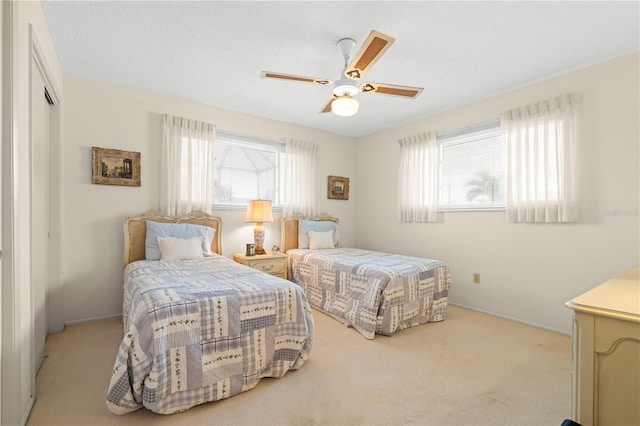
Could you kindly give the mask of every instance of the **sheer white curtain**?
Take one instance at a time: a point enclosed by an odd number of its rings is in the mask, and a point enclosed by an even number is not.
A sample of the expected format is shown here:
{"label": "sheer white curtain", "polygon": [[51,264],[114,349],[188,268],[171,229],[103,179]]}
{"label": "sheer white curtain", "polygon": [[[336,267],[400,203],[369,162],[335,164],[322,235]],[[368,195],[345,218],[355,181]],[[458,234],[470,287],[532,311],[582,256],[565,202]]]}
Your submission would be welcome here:
{"label": "sheer white curtain", "polygon": [[439,162],[438,144],[434,133],[424,133],[399,140],[400,148],[399,174],[398,185],[398,205],[401,222],[437,222]]}
{"label": "sheer white curtain", "polygon": [[502,133],[505,139],[506,177],[506,199],[508,219],[514,222],[571,222],[577,220],[576,183],[575,179],[578,109],[578,98],[569,94],[506,112],[501,117]]}
{"label": "sheer white curtain", "polygon": [[316,144],[293,140],[286,140],[283,187],[283,215],[284,217],[297,215],[312,216],[316,214],[316,190],[317,156],[318,148]]}
{"label": "sheer white curtain", "polygon": [[200,122],[184,118],[164,114],[161,186],[161,209],[164,213],[172,215],[185,214],[195,210],[201,210],[208,213],[212,213],[215,182],[215,128],[213,124]]}

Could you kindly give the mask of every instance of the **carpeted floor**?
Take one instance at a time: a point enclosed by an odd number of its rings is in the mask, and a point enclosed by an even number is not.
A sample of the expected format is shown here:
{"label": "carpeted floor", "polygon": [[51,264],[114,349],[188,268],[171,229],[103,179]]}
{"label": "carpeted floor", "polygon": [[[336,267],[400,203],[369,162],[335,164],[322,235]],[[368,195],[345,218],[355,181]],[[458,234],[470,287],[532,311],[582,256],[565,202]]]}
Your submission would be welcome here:
{"label": "carpeted floor", "polygon": [[48,337],[46,347],[48,354],[36,379],[37,399],[27,424],[32,425],[210,425],[358,425],[362,424],[449,425],[560,425],[570,414],[571,350],[570,337],[450,305],[446,321],[401,331],[392,337],[378,336],[371,341],[320,312],[314,311],[316,339],[310,361],[298,371],[289,372],[282,379],[263,379],[256,388],[225,400],[202,405],[179,414],[162,416],[144,409],[122,416],[113,415],[105,407],[105,394],[122,332],[120,319],[104,320],[69,326],[62,332]]}

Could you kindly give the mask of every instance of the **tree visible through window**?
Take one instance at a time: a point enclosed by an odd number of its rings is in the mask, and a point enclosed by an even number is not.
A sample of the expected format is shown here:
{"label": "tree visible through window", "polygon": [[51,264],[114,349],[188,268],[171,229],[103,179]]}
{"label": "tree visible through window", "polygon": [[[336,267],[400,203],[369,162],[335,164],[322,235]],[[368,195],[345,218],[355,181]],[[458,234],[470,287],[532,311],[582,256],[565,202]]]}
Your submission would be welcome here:
{"label": "tree visible through window", "polygon": [[466,185],[467,193],[467,201],[471,203],[493,204],[495,201],[504,200],[503,180],[502,177],[495,176],[486,168],[475,173],[475,178],[468,181]]}

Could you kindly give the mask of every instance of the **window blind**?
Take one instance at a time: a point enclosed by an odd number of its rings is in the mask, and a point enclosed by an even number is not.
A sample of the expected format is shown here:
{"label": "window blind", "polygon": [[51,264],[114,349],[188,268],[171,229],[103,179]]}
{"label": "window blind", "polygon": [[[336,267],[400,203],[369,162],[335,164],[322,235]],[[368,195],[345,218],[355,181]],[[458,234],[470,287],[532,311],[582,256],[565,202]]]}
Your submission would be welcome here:
{"label": "window blind", "polygon": [[440,151],[440,165],[439,210],[493,210],[504,209],[505,205],[504,196],[504,163],[503,140],[501,136],[499,123],[495,122],[481,127],[438,136]]}
{"label": "window blind", "polygon": [[284,153],[284,144],[217,132],[215,166],[216,170],[215,205],[240,206],[246,207],[249,200],[258,199],[272,200],[274,206],[281,205],[279,190],[279,186],[281,171],[281,157]]}

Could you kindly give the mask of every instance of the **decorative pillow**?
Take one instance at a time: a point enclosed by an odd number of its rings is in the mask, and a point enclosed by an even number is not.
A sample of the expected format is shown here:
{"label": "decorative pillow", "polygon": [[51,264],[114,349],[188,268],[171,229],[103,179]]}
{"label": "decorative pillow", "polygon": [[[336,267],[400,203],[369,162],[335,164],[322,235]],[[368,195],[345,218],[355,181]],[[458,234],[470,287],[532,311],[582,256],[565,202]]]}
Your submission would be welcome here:
{"label": "decorative pillow", "polygon": [[333,236],[334,246],[337,246],[340,238],[340,236],[338,224],[332,221],[299,220],[298,233],[298,248],[303,249],[309,248],[309,239],[308,232],[311,231],[319,232],[333,230],[334,232]]}
{"label": "decorative pillow", "polygon": [[158,237],[158,243],[161,255],[161,260],[163,261],[189,259],[199,258],[203,258],[202,247],[203,236],[196,236],[198,237],[185,238],[163,237]]}
{"label": "decorative pillow", "polygon": [[189,238],[198,236],[202,236],[202,251],[203,255],[211,255],[211,244],[216,232],[215,228],[199,225],[184,223],[164,223],[147,220],[146,225],[145,256],[147,260],[160,260],[161,256],[158,241],[159,237]]}
{"label": "decorative pillow", "polygon": [[314,231],[308,231],[309,241],[309,249],[313,250],[322,249],[330,249],[335,247],[334,238],[334,230],[327,231],[318,232]]}

